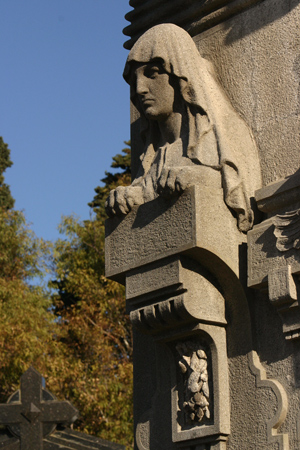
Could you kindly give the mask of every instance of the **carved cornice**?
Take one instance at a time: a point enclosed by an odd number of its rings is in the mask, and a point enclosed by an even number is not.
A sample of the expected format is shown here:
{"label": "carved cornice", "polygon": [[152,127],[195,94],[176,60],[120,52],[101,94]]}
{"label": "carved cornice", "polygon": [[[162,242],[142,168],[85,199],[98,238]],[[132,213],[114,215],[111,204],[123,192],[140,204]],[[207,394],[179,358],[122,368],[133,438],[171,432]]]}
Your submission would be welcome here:
{"label": "carved cornice", "polygon": [[130,314],[130,320],[135,327],[145,333],[150,334],[160,331],[167,327],[174,326],[193,321],[193,318],[187,311],[184,304],[184,295],[179,295],[179,296],[134,310]]}
{"label": "carved cornice", "polygon": [[300,209],[296,209],[298,210],[288,212],[284,214],[277,215],[273,218],[274,230],[274,234],[277,239],[276,246],[279,251],[287,251],[291,249],[300,249]]}
{"label": "carved cornice", "polygon": [[271,216],[260,224],[255,226],[248,234],[248,286],[267,291],[270,301],[276,308],[283,322],[283,332],[287,340],[300,339],[300,317],[299,298],[300,286],[299,282],[300,264],[299,240],[300,236],[300,217],[299,200],[300,186],[298,170],[295,174],[273,183],[257,191],[255,195],[259,209]]}
{"label": "carved cornice", "polygon": [[[126,283],[127,311],[130,315],[130,320],[135,327],[146,334],[154,334],[168,333],[170,329],[180,328],[188,324],[202,322],[224,327],[227,323],[225,319],[225,311],[224,298],[215,286],[202,275],[200,266],[194,261],[182,256],[169,258],[128,273]],[[190,283],[191,270],[193,275],[193,284]],[[211,276],[205,271],[207,277]],[[192,266],[196,271],[192,271]]]}
{"label": "carved cornice", "polygon": [[129,5],[135,8],[124,16],[131,24],[124,29],[123,33],[131,38],[123,44],[126,49],[130,49],[141,34],[151,27],[161,23],[173,23],[183,28],[190,33],[192,37],[220,23],[262,1],[263,0],[178,0],[164,1],[160,0],[130,0]]}

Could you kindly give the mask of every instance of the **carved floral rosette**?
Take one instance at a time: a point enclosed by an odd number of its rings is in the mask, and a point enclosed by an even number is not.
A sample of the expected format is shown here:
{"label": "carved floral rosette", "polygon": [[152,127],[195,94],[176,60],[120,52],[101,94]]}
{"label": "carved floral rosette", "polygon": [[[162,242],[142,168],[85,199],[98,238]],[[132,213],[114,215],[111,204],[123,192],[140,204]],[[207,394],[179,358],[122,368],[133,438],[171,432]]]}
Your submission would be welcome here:
{"label": "carved floral rosette", "polygon": [[210,391],[212,391],[209,386],[211,379],[208,372],[211,362],[209,356],[209,351],[205,345],[200,344],[198,340],[190,340],[178,343],[176,346],[179,372],[179,383],[181,392],[179,396],[178,403],[180,420],[183,426],[187,426],[196,425],[207,422],[211,417],[211,396]]}

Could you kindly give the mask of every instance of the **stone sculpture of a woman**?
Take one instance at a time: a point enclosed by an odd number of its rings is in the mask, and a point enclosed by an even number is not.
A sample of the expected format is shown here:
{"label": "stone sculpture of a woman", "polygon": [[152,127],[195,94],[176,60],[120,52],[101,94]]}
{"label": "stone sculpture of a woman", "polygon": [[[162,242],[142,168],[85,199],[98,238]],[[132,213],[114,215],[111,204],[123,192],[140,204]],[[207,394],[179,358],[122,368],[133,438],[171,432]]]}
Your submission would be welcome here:
{"label": "stone sculpture of a woman", "polygon": [[210,63],[201,57],[191,37],[182,29],[172,24],[162,24],[152,28],[139,38],[129,54],[124,71],[124,78],[131,86],[131,99],[141,115],[141,134],[144,144],[139,172],[129,187],[119,187],[111,192],[106,203],[106,210],[110,216],[126,214],[136,205],[140,205],[152,200],[161,195],[166,197],[182,193],[187,188],[196,184],[222,188],[224,202],[236,217],[239,230],[245,232],[250,229],[253,223],[253,214],[250,201],[261,182],[257,149],[251,133],[245,122],[233,108],[223,90],[217,81]]}

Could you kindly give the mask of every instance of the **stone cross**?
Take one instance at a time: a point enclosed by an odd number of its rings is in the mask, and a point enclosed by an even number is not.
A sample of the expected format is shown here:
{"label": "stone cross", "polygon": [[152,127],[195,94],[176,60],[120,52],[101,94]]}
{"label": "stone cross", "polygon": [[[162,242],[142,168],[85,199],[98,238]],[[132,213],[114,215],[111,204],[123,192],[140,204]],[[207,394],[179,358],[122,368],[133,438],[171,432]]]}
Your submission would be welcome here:
{"label": "stone cross", "polygon": [[[58,401],[49,393],[43,387],[43,378],[32,366],[22,375],[18,401],[15,401],[16,393],[12,396],[7,404],[0,405],[0,423],[6,425],[13,433],[20,438],[20,450],[43,450],[43,438],[54,430],[56,425],[60,423],[72,423],[78,418],[78,411],[67,401]],[[47,397],[52,399],[44,401],[45,392]]]}

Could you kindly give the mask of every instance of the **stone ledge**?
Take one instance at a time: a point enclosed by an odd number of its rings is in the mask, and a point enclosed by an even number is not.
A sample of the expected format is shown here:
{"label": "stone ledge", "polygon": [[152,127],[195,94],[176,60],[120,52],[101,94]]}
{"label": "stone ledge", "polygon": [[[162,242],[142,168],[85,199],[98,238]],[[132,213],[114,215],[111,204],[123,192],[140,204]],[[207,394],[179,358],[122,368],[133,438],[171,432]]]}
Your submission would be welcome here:
{"label": "stone ledge", "polygon": [[[264,212],[272,214],[273,213],[280,213],[284,208],[284,212],[290,209],[295,209],[300,202],[300,178],[299,174],[300,170],[299,170],[294,174],[289,176],[281,180],[272,183],[256,191],[255,196],[257,203],[259,209]],[[289,208],[290,204],[293,207]]]}
{"label": "stone ledge", "polygon": [[224,202],[222,189],[211,189],[201,185],[188,188],[181,196],[166,200],[160,197],[153,201],[137,207],[126,216],[106,220],[105,259],[106,277],[125,283],[125,274],[134,269],[175,254],[185,254],[197,260],[213,272],[225,265],[238,276],[239,270],[239,244],[243,243],[246,239],[245,235],[237,230],[236,220]]}

